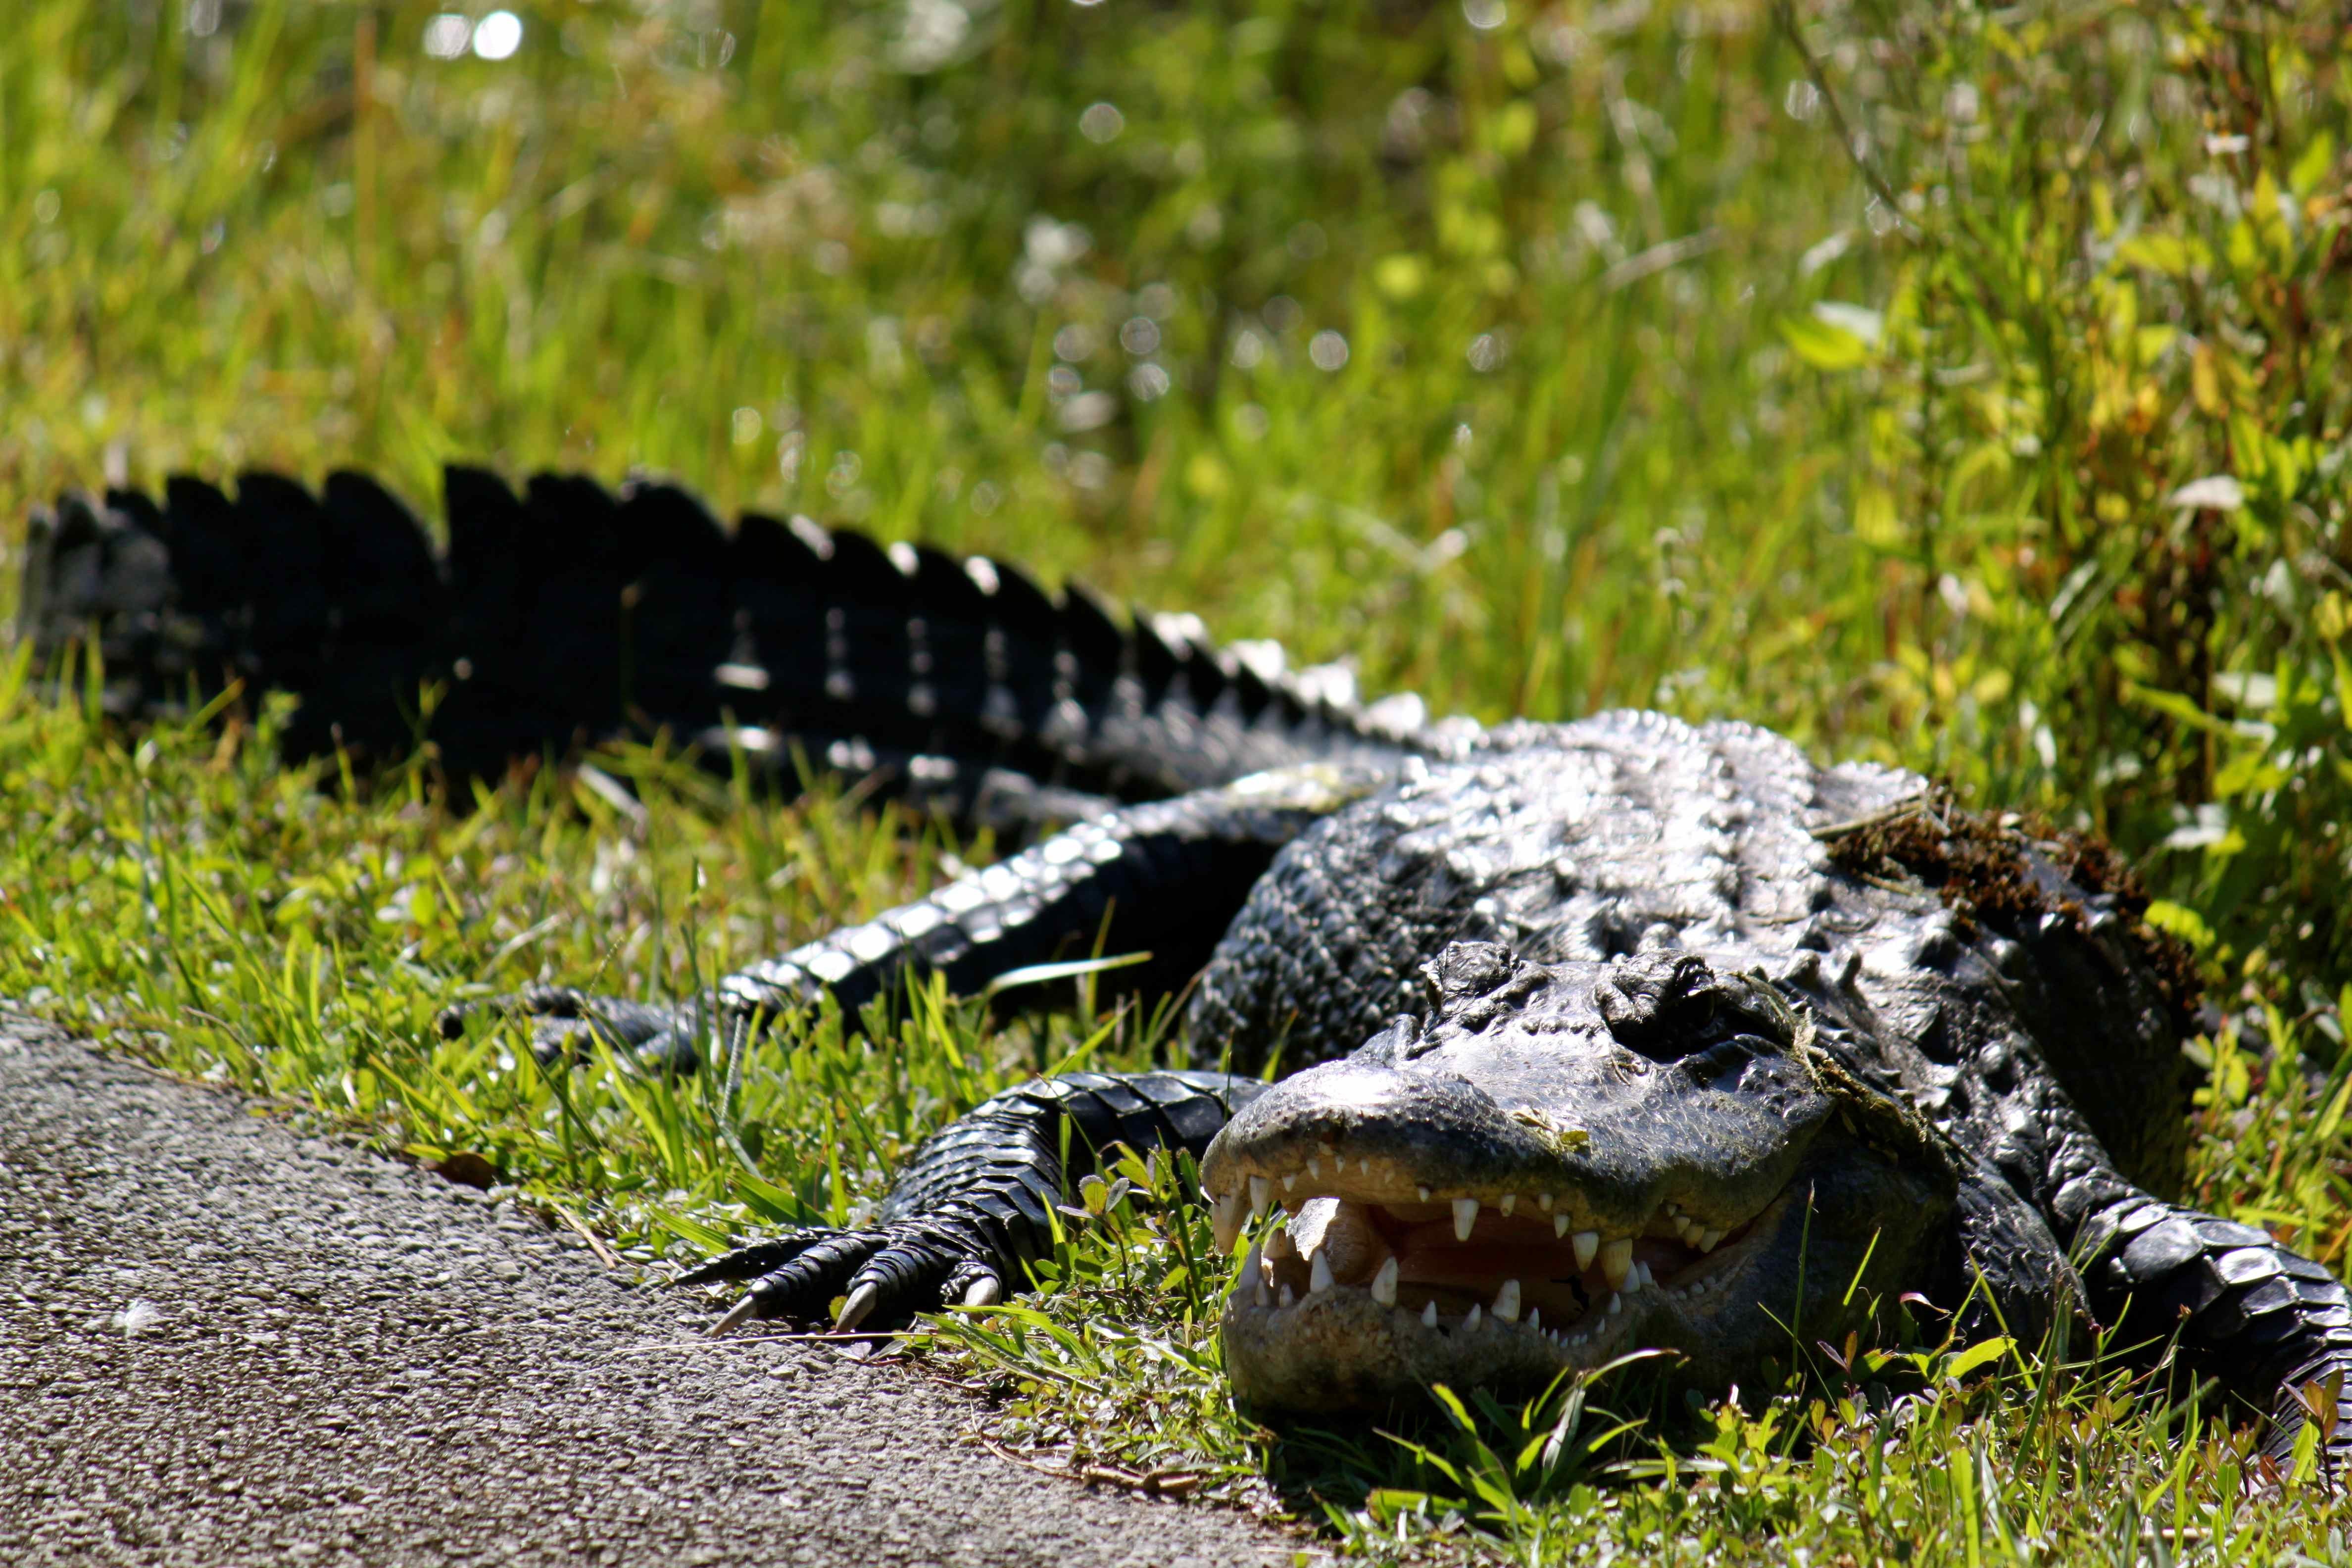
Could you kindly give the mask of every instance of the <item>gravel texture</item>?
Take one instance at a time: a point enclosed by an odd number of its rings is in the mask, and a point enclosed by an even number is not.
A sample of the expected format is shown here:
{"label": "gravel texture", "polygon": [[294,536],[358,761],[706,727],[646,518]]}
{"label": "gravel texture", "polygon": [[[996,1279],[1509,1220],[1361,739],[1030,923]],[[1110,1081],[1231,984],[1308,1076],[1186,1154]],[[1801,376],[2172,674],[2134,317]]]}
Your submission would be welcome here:
{"label": "gravel texture", "polygon": [[1176,1564],[1290,1563],[1304,1545],[1234,1512],[1056,1481],[959,1441],[972,1408],[900,1368],[861,1366],[823,1348],[775,1341],[709,1343],[679,1303],[621,1287],[578,1238],[435,1177],[259,1118],[234,1098],[194,1090],[0,1017],[0,1563],[444,1563]]}

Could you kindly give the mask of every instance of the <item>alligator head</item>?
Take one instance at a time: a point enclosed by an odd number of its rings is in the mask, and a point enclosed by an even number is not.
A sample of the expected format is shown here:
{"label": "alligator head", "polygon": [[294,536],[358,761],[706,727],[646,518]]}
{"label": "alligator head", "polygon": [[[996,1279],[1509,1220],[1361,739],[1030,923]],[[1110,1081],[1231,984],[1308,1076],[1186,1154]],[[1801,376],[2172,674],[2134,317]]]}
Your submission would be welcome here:
{"label": "alligator head", "polygon": [[1855,1081],[1812,1043],[1810,1022],[1761,980],[1717,972],[1691,952],[1538,966],[1492,943],[1454,942],[1426,968],[1430,1012],[1397,1022],[1347,1058],[1278,1083],[1236,1117],[1206,1152],[1202,1174],[1228,1247],[1250,1215],[1278,1203],[1291,1217],[1247,1254],[1222,1323],[1227,1365],[1238,1394],[1262,1407],[1308,1411],[1376,1406],[1430,1384],[1533,1385],[1646,1346],[1679,1352],[1672,1377],[1720,1388],[1801,1342],[1840,1338],[1874,1302],[1912,1287],[1937,1257],[1956,1191],[1955,1169],[1936,1136],[1907,1109]]}

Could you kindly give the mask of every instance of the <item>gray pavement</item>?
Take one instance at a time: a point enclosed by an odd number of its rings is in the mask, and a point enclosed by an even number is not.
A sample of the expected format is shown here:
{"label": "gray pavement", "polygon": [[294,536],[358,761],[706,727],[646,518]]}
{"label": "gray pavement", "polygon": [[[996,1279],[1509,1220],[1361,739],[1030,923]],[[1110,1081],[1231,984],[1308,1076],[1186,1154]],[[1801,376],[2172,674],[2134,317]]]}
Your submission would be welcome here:
{"label": "gray pavement", "polygon": [[235,1098],[195,1090],[0,1016],[0,1563],[448,1563],[1104,1564],[1290,1563],[1309,1543],[1213,1506],[1161,1501],[1047,1478],[961,1441],[974,1407],[901,1368],[858,1366],[824,1349],[777,1342],[709,1343],[679,1303],[622,1288],[579,1240],[425,1173],[258,1118]]}

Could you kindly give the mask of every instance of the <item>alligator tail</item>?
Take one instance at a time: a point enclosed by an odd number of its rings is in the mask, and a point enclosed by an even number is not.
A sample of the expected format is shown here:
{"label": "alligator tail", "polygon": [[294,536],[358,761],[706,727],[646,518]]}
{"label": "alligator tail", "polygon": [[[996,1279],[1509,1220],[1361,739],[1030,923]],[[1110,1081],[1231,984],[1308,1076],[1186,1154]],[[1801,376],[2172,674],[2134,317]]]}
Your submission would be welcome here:
{"label": "alligator tail", "polygon": [[[635,480],[614,494],[588,479],[541,474],[517,492],[483,469],[446,469],[447,547],[438,552],[413,512],[372,479],[339,471],[317,493],[274,473],[246,474],[232,495],[196,479],[170,479],[161,503],[133,489],[68,497],[33,515],[19,627],[51,668],[73,644],[102,651],[107,707],[130,717],[171,712],[241,680],[246,694],[283,689],[299,700],[286,742],[295,755],[403,756],[429,737],[444,769],[467,776],[614,736],[668,733],[718,759],[741,755],[781,772],[807,764],[865,777],[971,818],[1083,815],[1094,802],[1158,798],[1305,761],[1366,763],[1447,748],[1416,697],[1361,704],[1344,668],[1291,670],[1271,643],[1213,647],[1194,618],[1139,615],[1124,623],[1076,584],[1054,595],[1005,564],[749,512],[730,532],[682,489]],[[428,686],[441,694],[428,717],[418,707]]]}

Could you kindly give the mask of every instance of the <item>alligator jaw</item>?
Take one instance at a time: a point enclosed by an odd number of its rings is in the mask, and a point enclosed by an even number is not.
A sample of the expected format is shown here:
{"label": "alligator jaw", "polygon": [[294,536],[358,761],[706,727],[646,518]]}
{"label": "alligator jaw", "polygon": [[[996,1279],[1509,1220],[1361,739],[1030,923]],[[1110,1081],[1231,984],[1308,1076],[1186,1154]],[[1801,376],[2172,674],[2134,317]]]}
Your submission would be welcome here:
{"label": "alligator jaw", "polygon": [[1694,1224],[1681,1204],[1660,1204],[1650,1221],[1629,1235],[1569,1228],[1576,1204],[1569,1193],[1535,1193],[1504,1205],[1432,1191],[1428,1199],[1390,1204],[1353,1196],[1354,1182],[1325,1182],[1333,1190],[1294,1199],[1295,1212],[1247,1254],[1221,1320],[1228,1368],[1238,1394],[1257,1405],[1289,1409],[1353,1408],[1381,1404],[1433,1384],[1540,1385],[1562,1371],[1591,1369],[1639,1346],[1687,1347],[1704,1361],[1716,1320],[1761,1289],[1759,1263],[1791,1206],[1785,1191],[1725,1229]]}

